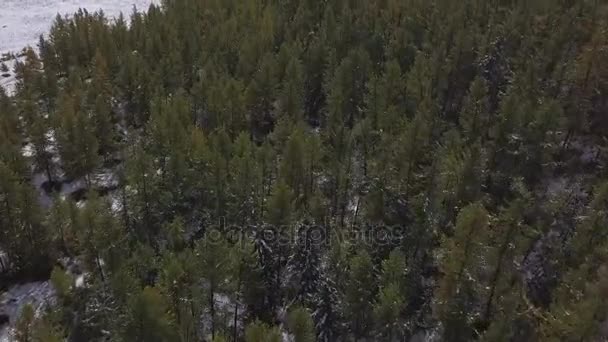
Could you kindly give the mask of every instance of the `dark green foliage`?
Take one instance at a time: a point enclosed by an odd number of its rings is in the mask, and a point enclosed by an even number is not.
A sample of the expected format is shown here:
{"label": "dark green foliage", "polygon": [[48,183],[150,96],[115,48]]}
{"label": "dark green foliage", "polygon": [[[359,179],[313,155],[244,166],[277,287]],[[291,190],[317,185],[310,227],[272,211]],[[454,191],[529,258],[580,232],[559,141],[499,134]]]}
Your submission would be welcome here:
{"label": "dark green foliage", "polygon": [[167,305],[164,299],[158,290],[154,288],[146,287],[143,291],[132,298],[129,302],[129,306],[130,310],[128,314],[124,335],[124,340],[133,341],[173,341],[175,338],[175,332],[173,324],[173,318],[168,314]]}
{"label": "dark green foliage", "polygon": [[[0,286],[30,279],[51,279],[58,294],[56,313],[35,317],[29,307],[17,323],[18,340],[225,341],[278,341],[287,333],[297,341],[406,340],[428,333],[450,341],[573,341],[606,339],[606,236],[608,187],[605,182],[608,81],[608,7],[602,1],[396,0],[342,1],[226,1],[168,0],[143,12],[109,21],[103,14],[81,11],[69,17],[57,17],[48,36],[40,38],[37,50],[27,48],[15,68],[17,80],[15,93],[0,92]],[[86,273],[76,287],[72,267],[52,267],[67,258]]]}

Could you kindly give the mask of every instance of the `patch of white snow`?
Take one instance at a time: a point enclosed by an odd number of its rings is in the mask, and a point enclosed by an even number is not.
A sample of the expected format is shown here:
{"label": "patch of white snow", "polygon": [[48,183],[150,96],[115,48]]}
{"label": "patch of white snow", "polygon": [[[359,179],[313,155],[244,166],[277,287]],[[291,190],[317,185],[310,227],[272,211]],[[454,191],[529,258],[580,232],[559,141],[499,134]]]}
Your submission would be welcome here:
{"label": "patch of white snow", "polygon": [[10,325],[6,326],[0,327],[0,342],[4,342],[13,341],[11,324],[12,326],[18,318],[23,307],[27,304],[31,304],[34,308],[37,315],[41,314],[46,305],[52,304],[54,297],[54,290],[52,286],[47,280],[43,282],[34,282],[16,285],[11,287],[4,293],[0,295],[0,313],[7,315],[10,319]]}
{"label": "patch of white snow", "polygon": [[[15,70],[14,72],[15,66],[19,58],[12,58],[2,62],[8,67],[9,71],[5,73],[0,71],[0,87],[3,87],[10,96],[14,93],[16,85]],[[2,31],[0,27],[0,36]],[[0,51],[0,57],[3,55]],[[2,45],[0,45],[0,49],[2,49]],[[3,16],[0,14],[0,18]],[[1,23],[1,18],[0,21]]]}

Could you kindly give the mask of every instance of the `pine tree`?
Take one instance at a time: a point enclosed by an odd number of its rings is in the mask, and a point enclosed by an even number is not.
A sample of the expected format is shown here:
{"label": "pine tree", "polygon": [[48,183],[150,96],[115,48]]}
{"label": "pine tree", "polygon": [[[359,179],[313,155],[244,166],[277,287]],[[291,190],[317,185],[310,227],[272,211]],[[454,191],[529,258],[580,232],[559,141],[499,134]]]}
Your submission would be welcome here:
{"label": "pine tree", "polygon": [[30,304],[26,304],[22,309],[19,319],[16,324],[15,329],[15,341],[20,342],[34,342],[33,329],[35,318],[35,311],[34,307]]}
{"label": "pine tree", "polygon": [[214,338],[213,338],[212,342],[227,342],[228,340],[224,337],[222,335],[218,335]]}
{"label": "pine tree", "polygon": [[232,144],[230,139],[225,130],[221,129],[211,137],[211,149],[208,162],[209,167],[208,170],[209,174],[208,177],[212,182],[211,193],[213,201],[212,207],[215,212],[215,217],[220,218],[226,215],[228,195],[228,191],[227,186],[228,182],[229,170],[228,170],[230,158],[232,154]]}
{"label": "pine tree", "polygon": [[399,192],[404,192],[407,194],[411,189],[413,179],[416,175],[417,168],[423,156],[422,152],[427,148],[431,137],[433,109],[426,106],[433,106],[424,101],[421,108],[415,115],[412,120],[406,123],[404,128],[397,137],[397,144],[390,147],[395,147],[394,160],[390,161],[395,171],[394,178],[397,184],[391,185]]}
{"label": "pine tree", "polygon": [[601,328],[605,317],[604,310],[607,305],[603,295],[607,289],[606,261],[608,256],[606,249],[607,239],[599,232],[606,221],[605,205],[608,192],[608,187],[605,182],[601,182],[595,189],[593,198],[586,208],[584,218],[578,223],[563,263],[563,275],[552,295],[552,302],[550,308],[546,312],[536,311],[540,325],[540,331],[544,339],[548,341],[571,340],[579,339],[586,340],[596,339],[603,335]]}
{"label": "pine tree", "polygon": [[136,191],[130,193],[129,199],[130,217],[134,219],[136,236],[142,240],[146,239],[151,243],[160,228],[158,224],[160,214],[157,209],[158,198],[157,175],[155,171],[152,158],[148,152],[144,149],[141,143],[131,146],[128,152],[129,157],[126,162],[127,183]]}
{"label": "pine tree", "polygon": [[165,300],[156,288],[147,287],[137,294],[129,300],[127,320],[123,334],[123,338],[130,341],[149,342],[164,342],[173,341],[175,337],[175,332],[173,324],[173,319],[168,312]]}
{"label": "pine tree", "polygon": [[353,130],[353,134],[355,141],[361,152],[362,164],[362,172],[364,177],[368,176],[369,165],[373,158],[375,150],[375,145],[377,142],[377,136],[372,130],[372,126],[370,118],[365,118],[358,123]]}
{"label": "pine tree", "polygon": [[261,194],[256,193],[257,183],[260,177],[257,162],[255,158],[256,149],[247,134],[241,133],[236,139],[234,143],[234,153],[230,162],[231,175],[230,188],[230,210],[231,216],[237,218],[236,223],[243,227],[256,219],[258,214],[258,209],[257,205]]}
{"label": "pine tree", "polygon": [[245,336],[245,342],[277,342],[281,341],[281,335],[278,329],[274,327],[270,327],[264,323],[259,321],[255,321],[246,327]]}
{"label": "pine tree", "polygon": [[324,236],[321,227],[312,226],[306,222],[302,222],[297,229],[291,254],[287,264],[287,282],[289,294],[289,302],[293,302],[306,307],[311,307],[314,302],[314,297],[317,293],[317,289],[320,280],[321,256],[321,250],[322,244],[326,241],[319,241],[314,239]]}
{"label": "pine tree", "polygon": [[45,103],[47,111],[50,112],[55,109],[55,102],[59,91],[58,82],[58,77],[59,67],[56,54],[56,48],[50,41],[45,39],[43,35],[40,35],[39,39],[38,48],[40,52],[40,57],[43,67],[43,82],[41,91],[41,95]]}
{"label": "pine tree", "polygon": [[22,95],[27,94],[30,96],[38,97],[42,88],[42,82],[41,65],[39,57],[32,47],[25,48],[25,61],[21,62],[17,61],[15,68],[15,76],[17,80],[16,89],[17,93]]}
{"label": "pine tree", "polygon": [[228,257],[229,253],[228,246],[217,230],[212,230],[207,232],[205,238],[198,243],[196,247],[196,254],[199,259],[202,275],[207,283],[207,304],[209,311],[211,323],[211,331],[212,339],[215,335],[217,326],[217,318],[216,313],[217,309],[215,296],[223,290],[227,286],[226,281],[226,274],[230,266]]}
{"label": "pine tree", "polygon": [[282,87],[279,98],[282,114],[287,116],[292,122],[297,122],[303,119],[304,101],[304,81],[303,68],[300,60],[296,57],[292,57],[287,65]]}
{"label": "pine tree", "polygon": [[309,313],[305,308],[301,307],[298,307],[291,309],[291,310],[288,316],[288,324],[290,332],[293,334],[293,342],[313,342],[317,339],[315,339],[314,327],[312,319]]}
{"label": "pine tree", "polygon": [[[268,141],[265,141],[259,149],[256,158],[259,162],[260,180],[259,179],[258,193],[261,198],[267,197],[270,193],[272,189],[272,179],[274,179],[276,172],[275,159],[276,161],[276,155]],[[260,206],[260,217],[265,217],[267,214],[267,207],[264,200],[261,200],[259,204]]]}
{"label": "pine tree", "polygon": [[293,221],[293,191],[284,183],[280,181],[274,185],[268,201],[267,225],[263,226],[259,232],[261,236],[257,239],[258,251],[263,269],[266,286],[268,304],[272,311],[281,303],[284,297],[283,281],[285,269],[288,259],[290,247],[290,240],[293,232],[291,225]]}
{"label": "pine tree", "polygon": [[[234,295],[234,314],[232,322],[233,326],[232,337],[236,340],[240,335],[239,328],[239,324],[248,320],[258,319],[264,316],[264,285],[262,277],[262,271],[257,257],[254,243],[242,235],[239,235],[239,238],[230,249],[230,272],[233,276],[231,283],[231,291]],[[244,310],[239,310],[240,306],[245,306]],[[245,232],[241,231],[236,234],[242,234]]]}
{"label": "pine tree", "polygon": [[[321,137],[317,134],[309,134],[304,144],[305,164],[305,173],[304,175],[305,179],[303,180],[305,192],[304,191],[305,196],[308,200],[307,207],[311,207],[311,203],[315,195],[320,196],[318,186],[319,174],[321,170],[323,153]],[[317,218],[317,223],[321,223],[324,221]]]}
{"label": "pine tree", "polygon": [[36,193],[32,187],[18,176],[4,164],[0,162],[0,214],[0,218],[3,228],[0,232],[0,246],[4,250],[13,266],[11,271],[22,276],[38,276],[50,271],[49,256],[52,251],[48,242],[48,237],[43,225],[43,217]]}
{"label": "pine tree", "polygon": [[53,322],[52,319],[45,316],[41,318],[37,319],[34,325],[33,336],[35,341],[46,342],[59,342],[64,341],[65,335],[63,329]]}
{"label": "pine tree", "polygon": [[92,128],[92,124],[88,115],[80,109],[79,98],[68,95],[63,95],[59,102],[59,113],[57,133],[57,137],[58,149],[64,171],[69,179],[75,179],[84,177],[88,185],[91,186],[91,175],[97,166],[99,161],[98,150],[98,142]]}
{"label": "pine tree", "polygon": [[112,95],[112,88],[109,78],[109,70],[105,59],[99,50],[97,50],[93,62],[94,69],[93,76],[89,90],[89,102],[93,110],[92,121],[94,128],[95,135],[99,143],[99,148],[101,152],[110,152],[114,146],[114,136],[115,136],[113,124],[111,99]]}
{"label": "pine tree", "polygon": [[69,294],[72,289],[72,278],[68,274],[58,267],[54,267],[51,275],[50,280],[60,300],[63,301],[67,299]]}
{"label": "pine tree", "polygon": [[385,63],[382,75],[376,75],[370,78],[367,84],[366,103],[366,117],[372,130],[379,129],[386,133],[393,134],[401,127],[402,120],[399,110],[405,105],[404,95],[405,91],[404,86],[405,85],[403,73],[397,61],[392,60]]}
{"label": "pine tree", "polygon": [[475,302],[476,286],[481,285],[476,283],[479,279],[476,268],[482,260],[480,258],[480,250],[484,247],[481,243],[487,233],[489,215],[483,206],[477,202],[463,208],[458,215],[453,236],[444,240],[442,244],[440,268],[443,274],[435,294],[437,302],[437,313],[444,326],[444,335],[456,340],[467,340],[473,337],[473,329],[470,325],[469,316],[474,314],[473,309]]}
{"label": "pine tree", "polygon": [[437,170],[438,174],[437,179],[438,185],[437,189],[442,193],[437,194],[437,199],[443,202],[446,218],[449,221],[453,220],[456,210],[465,206],[479,199],[482,193],[482,185],[479,180],[483,178],[486,164],[484,152],[478,142],[467,144],[463,143],[458,133],[454,131],[450,131],[445,134],[444,141],[444,145],[439,149],[437,159]]}
{"label": "pine tree", "polygon": [[351,277],[346,284],[344,302],[346,316],[348,318],[350,330],[353,334],[354,338],[361,338],[367,336],[371,327],[373,308],[372,301],[376,293],[373,266],[371,258],[365,250],[361,250],[349,259],[349,270]]}
{"label": "pine tree", "polygon": [[184,222],[182,218],[178,216],[173,221],[166,225],[163,230],[165,234],[167,243],[167,247],[169,251],[175,252],[179,252],[183,251],[186,247],[186,235],[185,231]]}
{"label": "pine tree", "polygon": [[398,339],[403,337],[403,327],[399,323],[401,317],[401,313],[405,302],[397,283],[392,283],[380,289],[377,302],[374,308],[374,314],[376,326],[376,330],[379,338],[388,341],[392,341],[397,338]]}
{"label": "pine tree", "polygon": [[213,83],[206,80],[200,79],[196,86],[196,92],[206,96],[204,100],[193,102],[196,108],[201,107],[200,123],[211,131],[225,127],[232,136],[236,136],[241,131],[246,130],[248,124],[246,116],[245,99],[246,90],[242,80],[237,78],[227,77],[209,66],[209,78],[214,78]]}
{"label": "pine tree", "polygon": [[329,275],[323,274],[320,278],[318,289],[318,293],[315,299],[314,311],[312,315],[315,323],[315,329],[317,332],[317,340],[323,342],[334,341],[342,332],[342,315],[340,311],[341,303],[341,299],[335,284]]}
{"label": "pine tree", "polygon": [[293,191],[288,185],[282,182],[280,182],[275,184],[268,200],[268,211],[267,220],[274,228],[282,231],[290,228],[289,225],[292,221],[293,209]]}
{"label": "pine tree", "polygon": [[601,326],[605,316],[604,311],[607,305],[604,295],[608,289],[605,266],[601,266],[594,274],[584,266],[567,275],[562,287],[558,291],[558,295],[546,319],[542,321],[541,330],[544,340],[551,341],[576,340],[592,340],[602,335]]}
{"label": "pine tree", "polygon": [[406,281],[407,271],[406,258],[403,252],[400,249],[396,248],[391,251],[387,259],[382,261],[382,268],[379,280],[380,286],[387,287],[390,285],[396,285],[398,288],[400,293],[406,293],[407,286]]}
{"label": "pine tree", "polygon": [[[305,138],[297,127],[290,136],[286,144],[285,149],[282,155],[279,174],[284,181],[292,190],[296,200],[300,201],[301,196],[305,195],[304,190],[306,186],[306,173],[305,158],[306,158],[304,150]],[[305,202],[307,198],[302,198],[301,200]]]}
{"label": "pine tree", "polygon": [[181,212],[192,195],[190,184],[189,166],[187,162],[191,128],[191,120],[190,103],[180,91],[175,97],[154,102],[151,107],[152,111],[147,129],[151,136],[149,150],[155,161],[155,167],[160,178],[159,188],[162,201],[166,201],[170,210]]}
{"label": "pine tree", "polygon": [[91,191],[88,196],[88,201],[81,211],[78,219],[80,236],[79,240],[91,269],[99,276],[103,283],[107,280],[106,272],[102,264],[106,264],[110,271],[117,269],[121,261],[119,246],[124,237],[120,226],[108,207],[104,200],[99,198],[95,192]]}
{"label": "pine tree", "polygon": [[29,132],[31,142],[33,149],[33,162],[37,170],[44,172],[50,185],[52,185],[54,181],[55,169],[55,164],[53,160],[53,156],[50,150],[51,148],[51,144],[49,140],[49,126],[46,119],[40,115],[36,115],[28,130]]}
{"label": "pine tree", "polygon": [[592,256],[597,250],[602,248],[607,239],[601,232],[603,227],[608,221],[608,214],[605,209],[608,202],[608,183],[603,182],[595,187],[594,195],[592,200],[587,209],[587,214],[585,218],[577,227],[571,242],[572,254],[571,260],[568,260],[570,265],[578,265],[590,263],[592,265],[599,265],[599,262],[594,262]]}
{"label": "pine tree", "polygon": [[484,140],[488,132],[487,130],[490,119],[488,113],[489,107],[487,99],[487,85],[484,79],[478,76],[471,84],[468,95],[465,100],[459,118],[459,122],[467,141],[475,141],[478,139]]}
{"label": "pine tree", "polygon": [[493,224],[488,239],[484,244],[489,245],[485,250],[484,258],[491,267],[489,271],[480,265],[476,266],[482,270],[481,274],[488,272],[486,276],[487,285],[483,295],[485,296],[482,314],[482,321],[485,325],[491,321],[495,322],[501,319],[500,315],[515,306],[519,305],[519,301],[508,294],[515,292],[516,287],[513,280],[519,278],[517,263],[523,256],[530,243],[530,239],[526,234],[530,228],[525,223],[524,219],[533,203],[531,194],[519,180],[515,186],[518,197],[513,200],[502,210]]}
{"label": "pine tree", "polygon": [[23,156],[21,148],[21,144],[23,140],[23,132],[17,110],[11,98],[6,93],[3,87],[0,87],[0,160],[7,165],[19,175],[26,175],[28,170],[25,158]]}
{"label": "pine tree", "polygon": [[276,60],[272,54],[266,53],[262,58],[258,68],[251,82],[248,86],[246,92],[246,101],[249,114],[249,122],[250,132],[254,137],[260,134],[267,133],[272,122],[272,114],[274,110],[274,101],[277,91]]}
{"label": "pine tree", "polygon": [[23,131],[27,137],[30,127],[32,127],[41,114],[42,110],[39,105],[37,97],[37,93],[32,89],[29,88],[22,91],[19,95],[19,101],[17,104],[17,108],[21,117]]}
{"label": "pine tree", "polygon": [[159,278],[159,288],[167,300],[172,312],[175,316],[176,325],[183,340],[195,340],[198,336],[195,324],[195,317],[201,314],[198,308],[199,303],[198,292],[195,288],[199,286],[198,282],[199,278],[196,274],[200,273],[198,269],[194,254],[190,250],[186,250],[180,253],[166,253],[163,260]]}

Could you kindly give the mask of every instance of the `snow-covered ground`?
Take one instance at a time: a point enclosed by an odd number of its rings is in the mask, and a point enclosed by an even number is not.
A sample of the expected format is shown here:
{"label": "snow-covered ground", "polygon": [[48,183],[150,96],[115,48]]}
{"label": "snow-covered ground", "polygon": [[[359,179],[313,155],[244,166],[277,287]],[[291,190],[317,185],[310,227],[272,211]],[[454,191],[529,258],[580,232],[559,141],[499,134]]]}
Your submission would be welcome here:
{"label": "snow-covered ground", "polygon": [[[39,315],[44,306],[53,300],[54,290],[51,284],[47,281],[43,282],[35,282],[17,285],[10,288],[7,292],[0,294],[0,313],[5,314],[9,316],[12,324],[18,319],[20,312],[24,305],[28,303],[32,305]],[[0,326],[0,342],[7,342],[14,341],[11,327],[7,326]]]}
{"label": "snow-covered ground", "polygon": [[16,85],[16,81],[14,73],[14,69],[17,59],[11,59],[3,62],[9,69],[8,73],[0,72],[0,87],[3,87],[10,95],[14,92]]}

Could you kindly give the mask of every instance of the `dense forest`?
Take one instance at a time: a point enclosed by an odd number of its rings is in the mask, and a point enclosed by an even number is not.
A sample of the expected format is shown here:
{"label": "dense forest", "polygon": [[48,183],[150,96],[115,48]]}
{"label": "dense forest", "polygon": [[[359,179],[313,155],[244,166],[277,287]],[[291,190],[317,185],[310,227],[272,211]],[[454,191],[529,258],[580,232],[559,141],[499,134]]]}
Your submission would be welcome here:
{"label": "dense forest", "polygon": [[297,341],[602,341],[608,338],[608,139],[608,4],[600,0],[245,0],[165,0],[161,5],[114,20],[83,10],[69,17],[57,16],[50,33],[41,37],[38,46],[24,50],[15,66],[17,82],[14,92],[0,91],[0,264],[0,290],[28,281],[50,279],[56,295],[41,311],[26,304],[14,324],[14,339],[19,342],[92,341]]}

